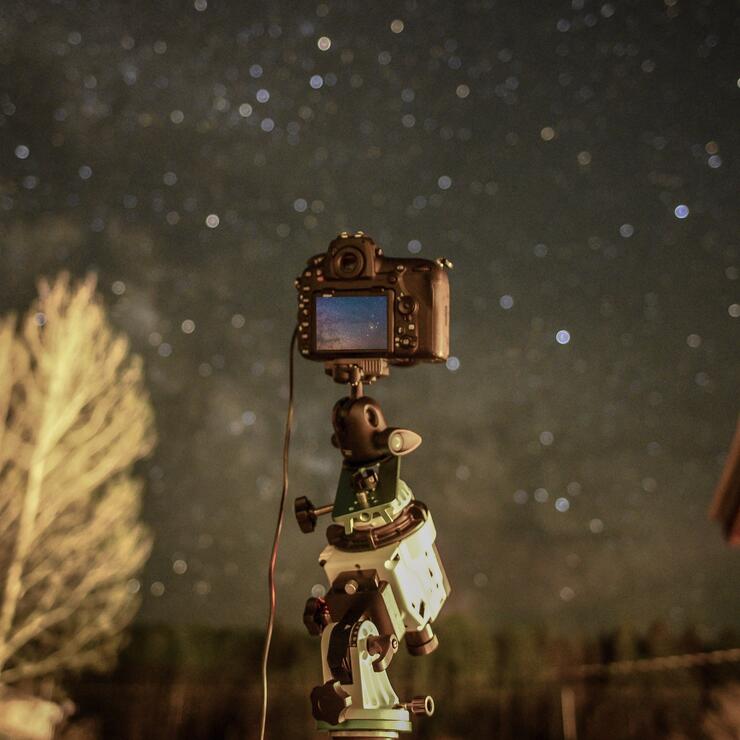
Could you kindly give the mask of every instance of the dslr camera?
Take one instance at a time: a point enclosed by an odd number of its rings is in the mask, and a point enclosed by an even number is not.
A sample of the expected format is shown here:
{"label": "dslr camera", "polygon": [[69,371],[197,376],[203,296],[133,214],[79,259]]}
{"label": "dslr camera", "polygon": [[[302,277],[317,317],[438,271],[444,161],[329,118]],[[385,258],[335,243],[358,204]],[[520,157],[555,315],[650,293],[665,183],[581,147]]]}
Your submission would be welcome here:
{"label": "dslr camera", "polygon": [[449,352],[449,286],[447,270],[453,266],[447,259],[395,258],[385,257],[381,248],[363,231],[342,232],[331,242],[327,251],[312,257],[295,283],[298,293],[298,344],[300,353],[308,359],[325,362],[328,372],[338,380],[336,369],[358,364],[369,375],[387,375],[387,365],[412,365],[420,361],[441,362],[447,359]]}

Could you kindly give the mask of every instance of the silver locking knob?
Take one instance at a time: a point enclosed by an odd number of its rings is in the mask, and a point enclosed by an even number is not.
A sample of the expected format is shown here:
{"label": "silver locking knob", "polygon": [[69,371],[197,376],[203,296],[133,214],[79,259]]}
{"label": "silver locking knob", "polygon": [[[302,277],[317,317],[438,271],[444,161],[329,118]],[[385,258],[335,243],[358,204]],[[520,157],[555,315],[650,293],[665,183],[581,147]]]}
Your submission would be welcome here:
{"label": "silver locking knob", "polygon": [[423,714],[430,717],[433,715],[435,708],[434,700],[430,695],[413,697],[411,701],[405,703],[404,707],[413,714],[419,715]]}

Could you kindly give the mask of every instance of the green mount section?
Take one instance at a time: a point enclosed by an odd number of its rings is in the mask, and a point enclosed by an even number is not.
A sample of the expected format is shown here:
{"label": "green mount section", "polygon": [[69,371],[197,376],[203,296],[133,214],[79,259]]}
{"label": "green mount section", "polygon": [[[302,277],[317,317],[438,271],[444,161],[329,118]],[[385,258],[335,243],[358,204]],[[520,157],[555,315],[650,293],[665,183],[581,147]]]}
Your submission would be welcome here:
{"label": "green mount section", "polygon": [[[347,534],[351,534],[358,523],[365,524],[380,516],[384,523],[391,523],[398,514],[414,498],[411,490],[400,477],[400,467],[401,461],[399,457],[390,456],[372,465],[357,468],[343,465],[340,474],[332,515],[334,521],[343,525]],[[375,491],[366,491],[366,502],[360,502],[352,485],[352,474],[366,471],[374,473],[379,481]]]}

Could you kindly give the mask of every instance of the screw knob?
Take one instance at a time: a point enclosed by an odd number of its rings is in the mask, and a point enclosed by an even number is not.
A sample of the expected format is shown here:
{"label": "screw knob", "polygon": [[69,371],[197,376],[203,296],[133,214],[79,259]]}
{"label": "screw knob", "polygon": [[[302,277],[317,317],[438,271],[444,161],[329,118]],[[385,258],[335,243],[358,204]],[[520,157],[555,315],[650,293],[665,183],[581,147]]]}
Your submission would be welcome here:
{"label": "screw knob", "polygon": [[426,696],[417,696],[415,697],[404,705],[407,710],[414,714],[423,714],[427,716],[432,716],[435,709],[434,699],[428,695]]}
{"label": "screw knob", "polygon": [[316,720],[326,722],[331,725],[335,725],[340,722],[345,709],[352,705],[351,696],[343,690],[339,681],[330,681],[323,685],[314,688],[311,693],[312,711],[313,716]]}
{"label": "screw knob", "polygon": [[294,511],[297,522],[302,532],[307,533],[311,533],[316,529],[317,517],[314,506],[310,500],[304,496],[296,499],[294,503]]}
{"label": "screw knob", "polygon": [[319,636],[330,621],[330,614],[328,606],[324,599],[315,597],[310,597],[306,602],[303,617],[303,621],[310,635]]}

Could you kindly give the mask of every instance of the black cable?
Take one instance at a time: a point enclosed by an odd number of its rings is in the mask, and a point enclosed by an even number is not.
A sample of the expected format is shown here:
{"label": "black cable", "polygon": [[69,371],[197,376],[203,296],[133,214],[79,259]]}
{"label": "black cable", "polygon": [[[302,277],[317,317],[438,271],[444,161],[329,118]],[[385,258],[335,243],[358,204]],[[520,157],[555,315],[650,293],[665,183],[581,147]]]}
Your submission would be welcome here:
{"label": "black cable", "polygon": [[284,434],[283,453],[283,469],[282,490],[278,518],[276,526],[268,572],[268,579],[270,598],[270,605],[261,665],[262,689],[262,702],[260,718],[260,740],[264,740],[267,717],[268,691],[267,671],[269,654],[275,620],[276,602],[275,571],[279,543],[283,525],[288,486],[289,445],[291,436],[293,417],[294,379],[294,352],[297,340],[297,328],[291,337],[289,360],[289,393],[287,414]]}

